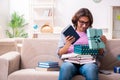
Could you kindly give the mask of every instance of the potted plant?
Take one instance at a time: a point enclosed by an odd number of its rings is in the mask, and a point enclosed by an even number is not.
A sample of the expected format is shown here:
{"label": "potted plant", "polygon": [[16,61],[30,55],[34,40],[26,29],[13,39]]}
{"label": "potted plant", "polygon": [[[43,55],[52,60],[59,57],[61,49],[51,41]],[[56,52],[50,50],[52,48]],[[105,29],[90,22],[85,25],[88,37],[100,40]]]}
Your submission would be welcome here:
{"label": "potted plant", "polygon": [[20,15],[16,12],[14,12],[11,17],[11,19],[9,23],[8,22],[8,27],[12,29],[6,30],[6,34],[9,38],[13,38],[18,37],[27,38],[28,37],[28,33],[26,33],[24,29],[25,25],[27,25],[27,23],[26,23],[23,15]]}

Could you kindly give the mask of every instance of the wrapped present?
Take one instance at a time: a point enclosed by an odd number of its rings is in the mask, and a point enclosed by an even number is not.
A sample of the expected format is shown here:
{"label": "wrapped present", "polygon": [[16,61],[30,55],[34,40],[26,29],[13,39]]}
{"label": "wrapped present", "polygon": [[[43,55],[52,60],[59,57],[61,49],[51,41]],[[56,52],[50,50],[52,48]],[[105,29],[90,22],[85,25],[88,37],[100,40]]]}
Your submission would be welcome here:
{"label": "wrapped present", "polygon": [[75,53],[83,55],[97,55],[98,53],[98,49],[90,49],[88,45],[74,45],[74,53]]}
{"label": "wrapped present", "polygon": [[120,67],[115,66],[114,69],[114,73],[120,73]]}
{"label": "wrapped present", "polygon": [[105,48],[105,44],[104,43],[100,38],[102,34],[102,29],[100,29],[88,28],[87,31],[88,40],[89,46],[90,49],[94,49]]}

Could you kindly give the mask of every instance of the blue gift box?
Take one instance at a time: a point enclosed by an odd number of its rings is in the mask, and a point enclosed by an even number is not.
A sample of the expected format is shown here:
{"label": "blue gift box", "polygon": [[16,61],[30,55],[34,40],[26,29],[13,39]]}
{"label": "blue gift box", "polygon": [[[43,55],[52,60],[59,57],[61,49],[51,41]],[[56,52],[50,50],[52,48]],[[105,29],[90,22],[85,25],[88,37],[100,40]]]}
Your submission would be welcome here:
{"label": "blue gift box", "polygon": [[120,67],[115,66],[114,69],[115,74],[116,73],[120,73]]}
{"label": "blue gift box", "polygon": [[105,48],[105,44],[104,43],[100,38],[103,33],[102,34],[102,29],[100,29],[88,28],[87,31],[88,40],[89,46],[90,49],[94,49]]}
{"label": "blue gift box", "polygon": [[75,53],[83,55],[97,55],[98,53],[98,49],[90,49],[88,45],[74,45],[74,53]]}

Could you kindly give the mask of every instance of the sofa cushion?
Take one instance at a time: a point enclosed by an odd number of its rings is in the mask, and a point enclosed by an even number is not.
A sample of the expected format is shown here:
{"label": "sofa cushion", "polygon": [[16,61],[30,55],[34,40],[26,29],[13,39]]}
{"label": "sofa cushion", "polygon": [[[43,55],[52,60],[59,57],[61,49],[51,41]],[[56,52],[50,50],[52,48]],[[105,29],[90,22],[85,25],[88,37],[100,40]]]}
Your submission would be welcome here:
{"label": "sofa cushion", "polygon": [[[99,80],[119,80],[120,78],[120,74],[114,73],[112,70],[110,75],[100,74],[99,75]],[[78,75],[72,78],[74,79],[71,80],[85,80],[85,78],[83,76],[79,75]]]}
{"label": "sofa cushion", "polygon": [[38,66],[38,62],[42,62],[51,61],[55,61],[59,62],[59,65],[61,65],[62,61],[58,58],[56,56],[50,55],[39,55],[31,59],[27,62],[25,64],[23,61],[24,66],[23,64],[24,68],[36,68],[34,67]]}
{"label": "sofa cushion", "polygon": [[100,74],[99,75],[99,80],[120,80],[120,74],[116,73],[115,74],[112,70],[110,75]]}
{"label": "sofa cushion", "polygon": [[[59,72],[60,71],[37,71],[34,69],[22,69],[20,70],[19,70],[15,72],[14,72],[8,76],[8,80],[58,80]],[[99,80],[119,80],[120,78],[120,74],[114,73],[113,74],[112,70],[110,75],[100,74],[99,75]],[[80,80],[78,79],[82,80],[86,80],[85,79],[83,76],[79,75],[76,76],[72,78],[74,79],[71,80]]]}
{"label": "sofa cushion", "polygon": [[8,80],[58,80],[58,77],[59,71],[37,71],[34,69],[22,69],[20,70],[19,70],[15,72],[14,72],[8,76]]}
{"label": "sofa cushion", "polygon": [[21,67],[24,68],[35,68],[37,65],[38,61],[52,61],[50,60],[55,61],[60,61],[59,57],[57,57],[57,52],[56,54],[58,43],[58,39],[50,39],[52,40],[44,39],[24,39],[23,44],[21,55],[21,65],[22,63]]}
{"label": "sofa cushion", "polygon": [[112,40],[114,39],[110,40],[109,39],[106,45],[106,50],[107,48],[105,56],[103,58],[102,57],[100,61],[101,63],[100,69],[102,69],[113,70],[114,66],[120,66],[120,60],[117,59],[118,55],[120,55],[120,40],[116,39]]}

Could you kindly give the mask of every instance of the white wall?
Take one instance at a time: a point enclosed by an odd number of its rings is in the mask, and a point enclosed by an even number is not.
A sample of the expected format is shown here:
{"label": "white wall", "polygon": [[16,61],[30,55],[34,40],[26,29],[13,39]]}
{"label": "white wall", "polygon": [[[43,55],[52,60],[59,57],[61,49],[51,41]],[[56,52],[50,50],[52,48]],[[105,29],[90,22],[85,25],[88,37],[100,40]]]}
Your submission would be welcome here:
{"label": "white wall", "polygon": [[[30,12],[29,14],[30,10],[29,6],[30,8],[29,2],[30,4],[30,0],[10,0],[10,15],[14,12],[18,12],[18,14],[23,15],[24,15],[25,21],[26,19],[26,23],[29,23],[30,21],[29,22],[30,18]],[[32,26],[29,25],[24,28],[26,28],[26,32],[30,33],[29,28]]]}
{"label": "white wall", "polygon": [[[99,3],[94,3],[93,0],[55,0],[56,4],[55,5],[55,15],[56,13],[55,17],[56,15],[55,20],[56,26],[64,27],[68,25],[69,24],[71,24],[71,19],[75,12],[79,9],[83,7],[85,7],[89,9],[90,9],[90,10],[92,13],[94,18],[94,22],[93,26],[97,28],[107,28],[111,27],[111,6],[120,6],[120,0],[103,0]],[[25,15],[26,20],[29,21],[29,0],[10,0],[10,14],[11,13],[14,11],[20,12],[20,13]],[[2,24],[7,24],[5,23],[7,19],[5,18],[9,16],[4,16],[6,17],[1,17],[2,20],[0,20],[0,24],[1,22],[0,26]],[[3,9],[7,11],[4,12],[9,13],[8,10],[9,9]],[[0,0],[0,5],[2,4],[1,1],[7,1],[5,0]],[[9,4],[7,4],[3,2],[3,4],[8,5],[9,5]],[[1,12],[0,13],[3,11],[1,10],[0,10]],[[1,21],[5,20],[4,21],[4,22]],[[5,14],[7,15],[9,14]],[[30,25],[29,27],[31,27]]]}
{"label": "white wall", "polygon": [[66,25],[71,24],[71,19],[75,12],[81,8],[85,7],[86,8],[87,8],[92,12],[94,20],[93,27],[98,28],[102,28],[103,30],[104,35],[108,36],[106,37],[108,38],[112,38],[112,9],[111,11],[113,5],[114,6],[120,6],[120,0],[103,0],[99,3],[96,3],[92,0],[56,0],[56,13],[57,13],[56,15],[57,17],[55,21],[56,21],[56,25],[61,27],[65,27]]}
{"label": "white wall", "polygon": [[[83,7],[90,9],[90,10],[92,13],[94,18],[94,22],[93,26],[97,28],[108,28],[110,26],[111,14],[110,16],[111,10],[111,6],[120,6],[120,0],[103,0],[99,3],[92,2],[94,1],[92,0],[57,0],[56,3],[57,1],[56,6],[57,12],[60,14],[56,15],[60,18],[56,20],[60,27],[61,26],[65,26],[70,23],[71,23],[71,19],[75,12],[79,9]],[[61,24],[59,21],[59,20],[62,22]]]}
{"label": "white wall", "polygon": [[22,15],[23,13],[25,18],[28,22],[29,20],[29,0],[10,0],[10,15],[15,11]]}
{"label": "white wall", "polygon": [[7,26],[8,22],[9,14],[9,0],[0,0],[0,38],[1,38],[5,37],[4,33],[5,35],[5,30]]}

